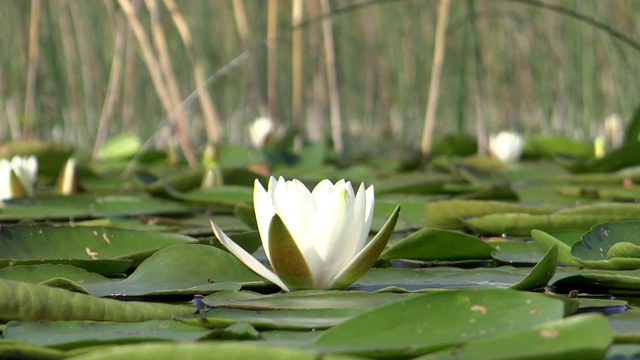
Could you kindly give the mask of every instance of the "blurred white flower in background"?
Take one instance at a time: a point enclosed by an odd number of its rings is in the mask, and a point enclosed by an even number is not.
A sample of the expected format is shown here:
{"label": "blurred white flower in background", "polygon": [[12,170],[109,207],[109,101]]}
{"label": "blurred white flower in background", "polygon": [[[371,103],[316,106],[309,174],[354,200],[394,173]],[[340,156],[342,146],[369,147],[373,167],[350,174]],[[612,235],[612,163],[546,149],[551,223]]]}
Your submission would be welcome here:
{"label": "blurred white flower in background", "polygon": [[371,241],[366,243],[372,222],[374,203],[374,190],[372,185],[365,190],[363,183],[355,193],[350,182],[341,180],[334,184],[327,180],[322,180],[311,193],[304,184],[297,180],[285,181],[282,177],[277,180],[271,177],[266,191],[256,179],[254,189],[254,206],[257,223],[264,250],[273,270],[269,269],[233,241],[217,226],[211,222],[214,233],[223,245],[253,271],[287,291],[306,289],[343,289],[366,273],[376,260],[386,245],[398,219],[399,211],[398,206],[387,222]]}
{"label": "blurred white flower in background", "polygon": [[490,136],[489,145],[490,153],[502,162],[511,162],[519,160],[522,154],[524,143],[524,139],[519,134],[514,132],[503,131],[495,135]]}
{"label": "blurred white flower in background", "polygon": [[6,159],[0,159],[0,200],[27,196],[31,197],[34,193],[34,189],[37,175],[38,165],[37,158],[34,156],[25,157],[15,156],[10,161]]}
{"label": "blurred white flower in background", "polygon": [[268,137],[274,129],[274,125],[271,119],[266,117],[260,117],[255,120],[249,127],[249,136],[251,143],[254,148],[259,148],[263,147]]}
{"label": "blurred white flower in background", "polygon": [[621,147],[624,141],[624,128],[623,121],[620,115],[615,113],[608,116],[605,120],[604,128],[606,137],[610,142],[611,146],[615,149]]}

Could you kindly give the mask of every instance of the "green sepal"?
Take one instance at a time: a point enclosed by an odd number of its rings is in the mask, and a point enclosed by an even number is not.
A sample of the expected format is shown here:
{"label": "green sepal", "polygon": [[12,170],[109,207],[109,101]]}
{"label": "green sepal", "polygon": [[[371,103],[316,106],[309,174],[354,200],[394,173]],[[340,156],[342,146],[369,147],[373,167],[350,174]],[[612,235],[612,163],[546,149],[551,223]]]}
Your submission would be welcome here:
{"label": "green sepal", "polygon": [[275,214],[272,219],[269,228],[269,256],[272,267],[277,276],[286,284],[289,290],[314,289],[315,287],[312,273],[304,257],[292,236],[279,216]]}
{"label": "green sepal", "polygon": [[385,247],[396,225],[400,211],[400,204],[394,210],[385,224],[375,236],[356,256],[329,284],[329,289],[343,289],[364,275],[371,267],[378,258]]}

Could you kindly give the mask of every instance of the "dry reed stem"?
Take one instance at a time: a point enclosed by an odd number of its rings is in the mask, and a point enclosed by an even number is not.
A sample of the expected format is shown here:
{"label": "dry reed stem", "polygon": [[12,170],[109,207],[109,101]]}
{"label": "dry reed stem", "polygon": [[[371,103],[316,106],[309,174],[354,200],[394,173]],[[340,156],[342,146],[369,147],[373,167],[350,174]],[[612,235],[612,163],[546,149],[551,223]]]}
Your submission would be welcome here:
{"label": "dry reed stem", "polygon": [[[133,33],[131,27],[127,27],[125,56],[124,65],[124,79],[123,86],[122,109],[121,117],[122,125],[122,131],[126,132],[131,130],[133,122],[133,118],[134,98],[133,94],[135,81],[137,52],[135,35]],[[134,0],[132,4],[134,8],[135,12],[140,2],[139,0]]]}
{"label": "dry reed stem", "polygon": [[197,166],[197,159],[192,145],[189,139],[188,128],[188,121],[184,109],[181,109],[181,97],[178,84],[173,69],[164,31],[160,22],[160,15],[156,0],[145,0],[145,3],[151,15],[151,30],[154,43],[156,48],[162,75],[168,88],[168,93],[171,103],[172,108],[176,114],[176,134],[181,144],[186,159],[191,168]]}
{"label": "dry reed stem", "polygon": [[[342,155],[344,148],[342,134],[342,122],[340,108],[340,100],[337,79],[337,73],[335,63],[335,51],[332,26],[332,22],[330,18],[326,18],[322,20],[322,26],[324,43],[325,61],[326,72],[329,92],[330,112],[331,130],[333,145],[334,149],[338,155]],[[329,13],[331,9],[328,0],[321,0],[320,3],[322,13]]]}
{"label": "dry reed stem", "polygon": [[[302,71],[303,67],[302,46],[302,33],[300,29],[295,29],[292,34],[292,124],[294,128],[300,130],[302,126]],[[295,26],[301,22],[303,18],[303,0],[293,0],[292,15],[292,26]],[[294,140],[294,150],[299,152],[302,148],[302,141],[301,132],[298,132]]]}
{"label": "dry reed stem", "polygon": [[[279,123],[277,107],[277,52],[276,41],[269,41],[267,45],[267,91],[268,107],[271,118],[276,124]],[[267,17],[267,39],[271,39],[277,35],[277,10],[278,0],[268,0]]]}
{"label": "dry reed stem", "polygon": [[170,117],[174,110],[170,96],[166,88],[162,73],[161,68],[144,30],[132,5],[130,0],[118,0],[118,2],[125,13],[129,24],[132,29],[143,55],[143,59],[148,69],[154,87],[160,99],[165,111],[174,125],[173,128],[177,135],[182,151],[190,165],[195,164],[195,155],[189,142],[185,140],[185,124],[180,123],[181,117]]}
{"label": "dry reed stem", "polygon": [[117,16],[115,20],[115,41],[111,67],[106,93],[105,98],[100,117],[91,160],[96,161],[100,149],[104,143],[107,137],[110,120],[114,112],[118,98],[120,87],[120,83],[124,53],[125,32],[126,28],[121,17]]}
{"label": "dry reed stem", "polygon": [[80,11],[78,7],[81,2],[73,1],[68,1],[72,22],[76,36],[77,46],[79,54],[84,97],[85,113],[85,118],[88,133],[95,133],[97,117],[96,109],[98,108],[96,101],[97,97],[94,90],[94,86],[102,88],[102,84],[98,77],[99,72],[95,65],[99,63],[96,58],[94,49],[95,43],[88,37],[86,28],[83,24],[83,19]]}
{"label": "dry reed stem", "polygon": [[182,40],[192,65],[192,72],[201,108],[203,113],[205,126],[207,131],[207,138],[209,142],[215,144],[219,143],[221,139],[220,130],[220,123],[217,115],[216,110],[207,87],[202,85],[206,82],[206,77],[202,63],[197,55],[196,51],[188,25],[174,0],[164,0],[164,3],[168,10]]}
{"label": "dry reed stem", "polygon": [[[243,48],[247,49],[251,48],[251,43],[250,30],[248,24],[245,7],[243,0],[232,0],[235,25]],[[258,72],[254,61],[249,66],[249,75],[252,86],[250,86],[247,92],[249,96],[249,101],[255,101],[259,114],[264,115],[268,112],[268,107],[264,100],[259,86],[260,82],[258,79]]]}
{"label": "dry reed stem", "polygon": [[421,144],[421,149],[423,160],[428,159],[431,154],[432,141],[438,100],[441,71],[444,59],[446,40],[446,31],[450,1],[448,0],[440,0],[438,10],[435,39],[435,45],[431,73],[431,78],[426,108],[423,132]]}
{"label": "dry reed stem", "polygon": [[87,130],[82,124],[82,116],[81,112],[82,104],[79,86],[79,80],[77,76],[77,71],[79,64],[77,53],[74,48],[75,41],[70,18],[68,1],[57,1],[58,9],[57,17],[60,29],[60,34],[65,62],[65,73],[67,77],[66,83],[68,87],[68,93],[70,101],[70,114],[75,132],[75,138],[79,140],[85,138],[84,130]]}
{"label": "dry reed stem", "polygon": [[30,17],[29,34],[28,57],[29,61],[27,75],[25,100],[24,109],[24,122],[22,132],[22,138],[26,140],[30,138],[32,124],[35,111],[35,95],[36,89],[37,71],[39,59],[39,47],[38,42],[41,4],[41,0],[32,0],[31,3]]}

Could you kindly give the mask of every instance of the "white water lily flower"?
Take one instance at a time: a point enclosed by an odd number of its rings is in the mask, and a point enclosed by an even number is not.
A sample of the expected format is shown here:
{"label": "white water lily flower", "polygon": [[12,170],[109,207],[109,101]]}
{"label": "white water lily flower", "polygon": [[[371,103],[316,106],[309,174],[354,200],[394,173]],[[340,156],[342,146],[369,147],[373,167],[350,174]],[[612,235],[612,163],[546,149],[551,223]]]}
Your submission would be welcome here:
{"label": "white water lily flower", "polygon": [[262,148],[269,135],[273,130],[273,124],[272,120],[266,117],[260,117],[255,120],[249,127],[249,135],[251,143],[255,148]]}
{"label": "white water lily flower", "polygon": [[524,140],[518,133],[503,131],[496,136],[492,135],[489,140],[489,146],[491,154],[503,162],[510,162],[517,161],[521,156],[524,145]]}
{"label": "white water lily flower", "polygon": [[38,166],[37,159],[33,156],[26,157],[14,156],[10,161],[6,159],[0,159],[0,200],[26,196],[33,196]]}
{"label": "white water lily flower", "polygon": [[371,227],[374,203],[374,190],[372,185],[365,190],[362,183],[355,194],[350,182],[340,180],[334,184],[327,180],[322,180],[311,193],[299,180],[285,181],[282,177],[277,180],[271,177],[266,191],[256,179],[254,189],[254,205],[257,223],[264,250],[274,271],[269,269],[234,242],[211,221],[212,229],[220,242],[253,271],[287,291],[306,289],[343,289],[366,273],[383,250],[395,226],[399,213],[399,205],[385,224],[371,242],[366,241]]}

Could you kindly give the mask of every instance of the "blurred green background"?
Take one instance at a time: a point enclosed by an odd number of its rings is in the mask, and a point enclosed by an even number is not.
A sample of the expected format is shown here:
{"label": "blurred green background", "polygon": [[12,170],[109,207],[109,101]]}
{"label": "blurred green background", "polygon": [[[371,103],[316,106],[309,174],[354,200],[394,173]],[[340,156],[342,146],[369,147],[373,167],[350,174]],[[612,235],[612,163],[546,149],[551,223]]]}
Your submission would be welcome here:
{"label": "blurred green background", "polygon": [[[4,0],[0,2],[0,140],[38,138],[58,140],[89,148],[116,134],[130,131],[148,139],[157,130],[159,144],[173,137],[176,127],[164,127],[167,112],[187,97],[202,79],[219,74],[206,88],[209,94],[203,102],[191,96],[181,109],[187,138],[200,150],[210,136],[216,142],[247,143],[246,128],[257,116],[270,116],[288,128],[296,118],[305,140],[329,139],[330,96],[337,91],[346,147],[364,149],[390,143],[399,148],[414,148],[420,140],[431,72],[438,2],[434,0],[379,1],[344,12],[337,9],[352,6],[360,1],[233,0],[143,1]],[[628,120],[639,99],[640,51],[612,37],[612,30],[640,42],[640,7],[636,0],[592,0],[529,2],[515,1],[461,0],[451,1],[435,134],[462,133],[474,134],[479,121],[490,133],[508,129],[530,134],[547,133],[588,140],[601,133],[604,117],[616,112]],[[165,81],[163,91],[153,84],[152,70],[124,9],[131,6],[155,57],[157,76]],[[299,28],[298,46],[288,28],[296,21],[315,17],[325,12],[327,4],[333,13],[329,19],[331,40],[319,20]],[[571,16],[543,8],[540,4],[558,6],[610,27],[608,32]],[[327,42],[332,40],[337,88],[332,90],[327,83]],[[214,119],[219,129],[206,128],[206,118]],[[267,46],[264,42],[275,31],[279,36]],[[185,36],[185,26],[193,47],[185,47]],[[207,115],[202,111],[205,102],[214,112]],[[293,77],[299,76],[301,87],[296,91]],[[167,91],[169,100],[162,102],[160,92]],[[167,58],[162,56],[161,42],[165,41]],[[237,62],[232,62],[247,49],[251,50]]]}

